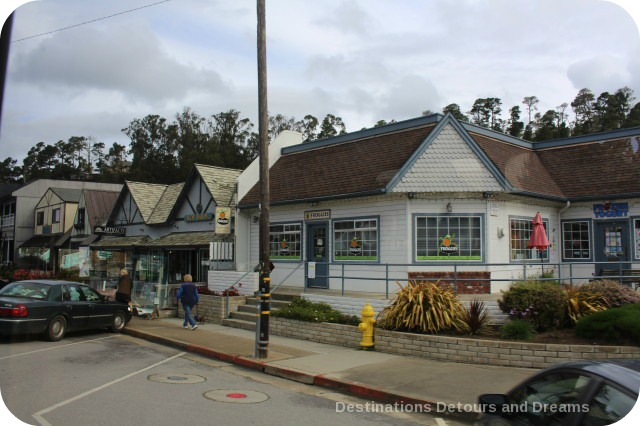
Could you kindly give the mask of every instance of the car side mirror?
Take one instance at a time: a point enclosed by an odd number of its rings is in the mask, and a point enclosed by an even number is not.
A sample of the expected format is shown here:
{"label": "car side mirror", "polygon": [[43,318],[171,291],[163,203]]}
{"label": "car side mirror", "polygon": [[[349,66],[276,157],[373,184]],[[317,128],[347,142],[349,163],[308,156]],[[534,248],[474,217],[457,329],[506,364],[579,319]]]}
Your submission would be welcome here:
{"label": "car side mirror", "polygon": [[501,414],[503,411],[503,407],[508,404],[508,397],[503,394],[481,394],[478,399],[480,406],[482,412],[488,414]]}

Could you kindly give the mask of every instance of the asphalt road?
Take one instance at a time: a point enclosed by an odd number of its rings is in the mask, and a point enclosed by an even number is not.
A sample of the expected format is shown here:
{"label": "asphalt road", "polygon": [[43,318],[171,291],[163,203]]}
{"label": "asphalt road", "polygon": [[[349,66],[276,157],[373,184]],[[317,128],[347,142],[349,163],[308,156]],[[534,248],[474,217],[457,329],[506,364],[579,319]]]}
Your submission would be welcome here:
{"label": "asphalt road", "polygon": [[264,425],[271,424],[304,426],[335,424],[363,425],[378,424],[427,424],[440,426],[461,424],[454,420],[434,417],[428,414],[402,413],[392,406],[356,398],[271,376],[218,361],[212,360],[123,335],[104,333],[69,334],[62,342],[47,342],[31,337],[12,341],[0,339],[0,391],[7,407],[15,417],[3,418],[2,425],[23,424],[18,420],[35,425],[119,425]]}

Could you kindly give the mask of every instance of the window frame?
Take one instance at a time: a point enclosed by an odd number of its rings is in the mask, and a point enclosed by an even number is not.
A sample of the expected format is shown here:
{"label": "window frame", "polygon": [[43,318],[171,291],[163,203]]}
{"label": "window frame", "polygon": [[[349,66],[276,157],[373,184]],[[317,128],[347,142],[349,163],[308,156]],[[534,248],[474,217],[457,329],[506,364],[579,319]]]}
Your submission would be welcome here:
{"label": "window frame", "polygon": [[[412,260],[413,264],[445,265],[449,265],[455,262],[473,264],[485,262],[486,254],[486,234],[485,230],[486,222],[486,217],[484,213],[414,213],[412,219],[412,230],[413,234],[412,239]],[[451,219],[454,218],[467,218],[471,220],[475,219],[479,220],[478,227],[480,234],[478,238],[480,255],[478,259],[461,259],[459,255],[449,260],[443,257],[440,259],[418,259],[418,220],[422,218],[426,219],[434,218],[438,221],[443,218]],[[440,241],[441,236],[437,237]]]}
{"label": "window frame", "polygon": [[52,209],[51,222],[52,226],[54,224],[59,224],[61,221],[61,208],[57,207],[59,208],[54,208]]}
{"label": "window frame", "polygon": [[[512,257],[513,248],[512,227],[512,221],[514,220],[524,222],[528,222],[531,226],[530,234],[533,232],[532,217],[511,215],[508,217],[509,225],[509,263],[513,263],[520,264],[529,261],[535,261],[539,263],[550,263],[550,253],[551,245],[543,252],[543,256],[541,259],[539,256],[534,258],[533,256],[522,259],[517,259]],[[543,224],[548,239],[551,241],[549,227],[550,223],[548,218],[542,217]],[[525,248],[526,252],[530,254],[532,253],[533,249]]]}
{"label": "window frame", "polygon": [[45,212],[43,211],[37,211],[36,214],[36,226],[44,226],[44,220]]}
{"label": "window frame", "polygon": [[[294,262],[298,263],[302,261],[304,252],[304,238],[303,225],[302,221],[289,221],[287,222],[274,222],[269,224],[269,252],[270,260],[277,262]],[[277,226],[295,226],[296,224],[300,229],[296,232],[288,232],[283,229],[283,232],[277,233],[280,235],[299,235],[299,247],[298,256],[279,257],[279,255],[274,255],[271,249],[272,241],[272,235],[275,235],[271,230],[272,227]]]}
{"label": "window frame", "polygon": [[[343,264],[350,263],[356,264],[371,263],[379,264],[381,259],[380,246],[380,215],[372,215],[370,216],[364,216],[337,218],[331,220],[330,231],[332,242],[331,258],[332,262]],[[371,232],[375,232],[375,239],[371,239],[367,241],[375,241],[375,256],[339,256],[344,259],[338,259],[336,254],[337,244],[338,241],[342,242],[342,239],[336,238],[336,223],[345,223],[347,222],[354,222],[354,227],[350,230],[337,230],[341,233],[362,232],[364,231]],[[375,221],[375,230],[372,231],[372,228],[357,228],[355,225],[356,222],[366,222],[369,221]],[[373,259],[365,258],[367,257],[374,257]]]}
{"label": "window frame", "polygon": [[[579,219],[569,219],[561,221],[560,230],[560,238],[561,244],[560,248],[561,254],[561,260],[569,262],[592,262],[594,255],[593,220],[589,218],[583,218]],[[588,229],[589,256],[585,258],[575,258],[565,257],[565,233],[564,228],[565,224],[572,224],[575,223],[587,223]]]}
{"label": "window frame", "polygon": [[640,260],[640,216],[634,216],[630,218],[631,220],[631,227],[632,237],[632,242],[634,249],[634,253],[633,260]]}

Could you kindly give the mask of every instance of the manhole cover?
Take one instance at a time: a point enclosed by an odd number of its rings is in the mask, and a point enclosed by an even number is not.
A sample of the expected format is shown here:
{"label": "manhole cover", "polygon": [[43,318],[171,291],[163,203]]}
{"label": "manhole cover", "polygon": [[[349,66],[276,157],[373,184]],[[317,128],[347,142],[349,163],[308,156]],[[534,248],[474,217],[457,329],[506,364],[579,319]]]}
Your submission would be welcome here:
{"label": "manhole cover", "polygon": [[204,393],[205,398],[219,402],[240,403],[244,404],[247,403],[257,403],[262,402],[268,399],[268,395],[260,392],[241,390],[214,390]]}
{"label": "manhole cover", "polygon": [[201,376],[186,374],[156,374],[148,376],[148,380],[160,383],[177,384],[194,384],[203,382],[207,379]]}

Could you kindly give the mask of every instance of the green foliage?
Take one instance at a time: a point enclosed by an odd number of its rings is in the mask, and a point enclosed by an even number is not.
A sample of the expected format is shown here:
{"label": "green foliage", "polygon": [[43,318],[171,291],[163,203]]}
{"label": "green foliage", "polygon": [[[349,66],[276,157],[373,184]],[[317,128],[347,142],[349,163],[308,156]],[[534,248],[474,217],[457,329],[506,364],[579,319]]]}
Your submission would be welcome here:
{"label": "green foliage", "polygon": [[426,281],[418,281],[412,280],[404,287],[397,283],[401,287],[393,303],[385,308],[379,315],[379,323],[381,327],[393,330],[426,333],[436,333],[442,330],[461,330],[465,327],[463,319],[465,311],[464,307],[449,288],[443,288],[434,283]]}
{"label": "green foliage", "polygon": [[576,334],[581,337],[622,343],[629,342],[636,345],[640,344],[640,304],[628,304],[620,307],[613,308],[581,318],[576,324]]}
{"label": "green foliage", "polygon": [[472,335],[478,334],[489,329],[489,322],[491,318],[487,310],[484,302],[477,299],[475,299],[470,302],[469,307],[465,307],[462,319],[465,326],[465,331]]}
{"label": "green foliage", "polygon": [[272,312],[273,316],[309,322],[324,322],[346,324],[351,325],[355,325],[359,324],[360,320],[357,316],[353,316],[342,313],[332,308],[329,304],[323,303],[315,303],[303,298],[296,298],[284,308]]}
{"label": "green foliage", "polygon": [[498,303],[502,311],[510,315],[511,318],[515,318],[526,319],[532,323],[537,331],[542,331],[555,329],[560,327],[565,323],[566,301],[565,294],[562,287],[556,284],[548,282],[527,281],[514,283],[509,290],[504,293]]}
{"label": "green foliage", "polygon": [[529,340],[533,337],[534,333],[533,325],[528,321],[524,319],[514,319],[509,321],[501,327],[500,332],[500,337],[504,339],[513,340]]}
{"label": "green foliage", "polygon": [[610,307],[617,307],[630,304],[640,303],[640,295],[627,286],[623,285],[616,281],[610,280],[595,280],[581,287],[582,291],[593,294],[600,294]]}
{"label": "green foliage", "polygon": [[574,323],[583,317],[598,312],[606,310],[609,306],[609,304],[602,294],[596,291],[589,291],[581,287],[568,285],[564,287],[567,306],[567,315]]}

